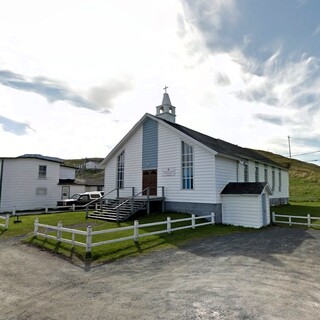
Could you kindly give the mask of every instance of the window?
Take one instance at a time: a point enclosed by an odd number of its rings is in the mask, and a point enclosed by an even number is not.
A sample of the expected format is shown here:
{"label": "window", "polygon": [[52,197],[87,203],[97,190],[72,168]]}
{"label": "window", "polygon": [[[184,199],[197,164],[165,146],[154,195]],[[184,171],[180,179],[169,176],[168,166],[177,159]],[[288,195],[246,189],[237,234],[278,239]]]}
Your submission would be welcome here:
{"label": "window", "polygon": [[118,156],[117,163],[117,188],[122,189],[124,188],[124,151]]}
{"label": "window", "polygon": [[47,170],[47,166],[41,165],[39,165],[39,169],[38,176],[39,179],[44,179],[46,178]]}
{"label": "window", "polygon": [[255,163],[255,182],[259,182],[259,163]]}
{"label": "window", "polygon": [[247,162],[245,162],[244,167],[244,182],[248,182],[249,180],[248,166]]}
{"label": "window", "polygon": [[280,169],[278,174],[279,180],[278,191],[281,192],[282,186],[282,182],[281,171]]}
{"label": "window", "polygon": [[193,189],[193,147],[189,145],[184,142],[182,142],[182,189],[189,190]]}
{"label": "window", "polygon": [[272,168],[272,191],[276,190],[275,189],[275,168]]}
{"label": "window", "polygon": [[264,181],[267,182],[268,182],[268,170],[266,165],[264,168]]}

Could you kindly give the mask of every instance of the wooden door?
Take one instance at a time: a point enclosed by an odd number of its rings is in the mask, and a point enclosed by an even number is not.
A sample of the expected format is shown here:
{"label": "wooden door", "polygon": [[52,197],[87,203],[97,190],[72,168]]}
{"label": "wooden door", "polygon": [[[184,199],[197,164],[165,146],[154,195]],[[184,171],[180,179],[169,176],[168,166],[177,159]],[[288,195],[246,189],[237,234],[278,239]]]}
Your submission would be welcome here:
{"label": "wooden door", "polygon": [[[144,170],[143,173],[143,190],[149,187],[149,195],[157,195],[157,170]],[[147,195],[147,190],[142,193],[145,195]]]}

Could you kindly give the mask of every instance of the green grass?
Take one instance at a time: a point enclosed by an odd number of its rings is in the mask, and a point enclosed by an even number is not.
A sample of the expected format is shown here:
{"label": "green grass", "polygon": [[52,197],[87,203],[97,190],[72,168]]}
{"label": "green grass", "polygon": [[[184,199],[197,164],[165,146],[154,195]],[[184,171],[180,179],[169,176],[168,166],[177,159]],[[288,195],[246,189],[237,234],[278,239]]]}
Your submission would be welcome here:
{"label": "green grass", "polygon": [[[271,207],[271,212],[274,212],[278,214],[296,216],[307,216],[308,213],[312,217],[319,217],[319,219],[317,220],[312,220],[313,225],[314,224],[319,224],[319,228],[318,226],[312,228],[320,229],[320,202],[306,202],[296,203],[294,202],[287,205],[286,205]],[[293,222],[300,222],[307,223],[307,219],[295,218],[292,219]],[[288,221],[288,219],[287,218],[277,217],[277,220],[284,221]]]}
{"label": "green grass", "polygon": [[[64,227],[74,228],[81,230],[85,230],[88,225],[91,225],[93,231],[129,226],[133,225],[133,221],[129,221],[120,223],[106,222],[99,220],[87,219],[86,221],[84,212],[69,212],[60,214],[51,214],[24,216],[21,217],[22,222],[15,224],[13,218],[10,219],[9,229],[6,231],[0,231],[0,238],[23,237],[27,237],[24,242],[32,244],[72,259],[76,258],[84,261],[86,258],[85,248],[79,246],[75,246],[39,236],[33,237],[33,226],[35,218],[39,216],[39,223],[57,226],[58,221],[62,222]],[[101,263],[127,257],[162,249],[177,247],[189,241],[210,236],[217,236],[224,235],[236,232],[252,232],[257,231],[254,229],[230,226],[214,225],[208,225],[190,229],[175,231],[170,234],[164,233],[165,234],[147,236],[142,238],[136,243],[132,240],[129,240],[111,244],[104,245],[92,248],[90,260],[96,263]],[[166,221],[167,216],[170,216],[172,220],[190,217],[188,214],[174,213],[161,213],[145,216],[139,218],[139,223],[143,224],[161,221]],[[94,236],[91,242],[97,242],[111,239],[115,237],[119,238],[133,235],[133,230],[116,232],[116,235],[108,234]],[[156,226],[139,229],[139,234],[164,229],[166,226]],[[173,228],[192,223],[188,221],[173,224]],[[77,234],[75,240],[85,242],[85,237]],[[71,239],[71,234],[63,232],[62,237]],[[199,219],[196,223],[200,223]],[[55,234],[55,231],[50,232]]]}

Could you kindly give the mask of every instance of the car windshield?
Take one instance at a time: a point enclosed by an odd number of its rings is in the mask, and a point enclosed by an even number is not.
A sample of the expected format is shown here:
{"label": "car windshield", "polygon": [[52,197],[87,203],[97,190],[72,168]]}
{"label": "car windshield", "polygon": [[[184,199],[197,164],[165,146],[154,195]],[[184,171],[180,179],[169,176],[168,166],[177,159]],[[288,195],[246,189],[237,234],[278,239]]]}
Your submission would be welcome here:
{"label": "car windshield", "polygon": [[73,199],[78,199],[80,195],[81,194],[75,194],[70,198]]}

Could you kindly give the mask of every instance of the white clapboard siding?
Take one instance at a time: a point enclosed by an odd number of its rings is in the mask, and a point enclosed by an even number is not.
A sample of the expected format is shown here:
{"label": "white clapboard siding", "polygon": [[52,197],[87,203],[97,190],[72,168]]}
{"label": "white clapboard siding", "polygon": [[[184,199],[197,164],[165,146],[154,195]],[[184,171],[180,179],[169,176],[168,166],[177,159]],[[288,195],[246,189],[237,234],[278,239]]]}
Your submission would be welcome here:
{"label": "white clapboard siding", "polygon": [[[231,224],[231,225],[248,227],[259,228],[262,226],[262,214],[261,199],[260,195],[223,195],[222,210],[222,223],[225,224]],[[269,219],[268,223],[271,221]]]}
{"label": "white clapboard siding", "polygon": [[[131,187],[135,187],[135,193],[142,191],[142,169],[141,165],[142,161],[142,127],[140,127],[116,154],[110,159],[106,165],[105,170],[105,194],[117,187],[117,159],[120,154],[124,151],[124,184],[125,188],[120,191],[120,196],[132,196],[132,191]],[[112,193],[109,198],[116,197],[116,193]]]}
{"label": "white clapboard siding", "polygon": [[[111,190],[115,189],[117,185],[117,180],[116,182],[117,176],[117,156],[113,156],[108,162],[105,167],[104,178],[104,188],[105,194],[108,194]],[[107,196],[107,198],[115,198],[116,196],[116,194],[114,193]]]}
{"label": "white clapboard siding", "polygon": [[[250,160],[246,160],[246,164],[248,165],[248,182],[268,182],[271,189],[272,187],[272,171],[275,170],[275,187],[271,196],[270,194],[270,198],[289,198],[289,180],[288,171],[285,170],[278,167],[273,167],[269,165],[265,165],[265,164]],[[244,182],[244,166],[238,161],[238,182]],[[257,164],[259,169],[258,181],[256,181],[255,170]],[[265,181],[265,169],[267,169],[267,181]],[[279,180],[279,172],[281,172],[281,183]],[[279,186],[281,187],[279,191]]]}
{"label": "white clapboard siding", "polygon": [[[182,135],[172,133],[172,130],[161,124],[159,126],[158,164],[158,186],[165,186],[165,196],[167,201],[206,203],[215,203],[215,195],[214,180],[215,180],[214,163],[215,159],[213,154],[205,149],[200,147],[192,141],[187,139]],[[182,190],[181,167],[181,141],[184,141],[193,147],[194,157],[194,190]],[[164,171],[171,171],[171,175],[165,174]]]}
{"label": "white clapboard siding", "polygon": [[217,195],[216,193],[217,202],[221,203],[221,200],[220,193],[229,182],[237,182],[237,161],[225,158],[219,157],[221,156],[216,156],[216,162],[215,160],[216,165],[215,170],[216,168],[216,189]]}
{"label": "white clapboard siding", "polygon": [[[2,180],[1,211],[24,210],[50,206],[54,206],[56,202],[61,196],[61,186],[58,186],[60,170],[60,164],[53,162],[36,159],[5,159],[4,163],[4,167]],[[39,165],[43,165],[47,166],[47,177],[44,179],[39,179],[38,175],[39,169]]]}

